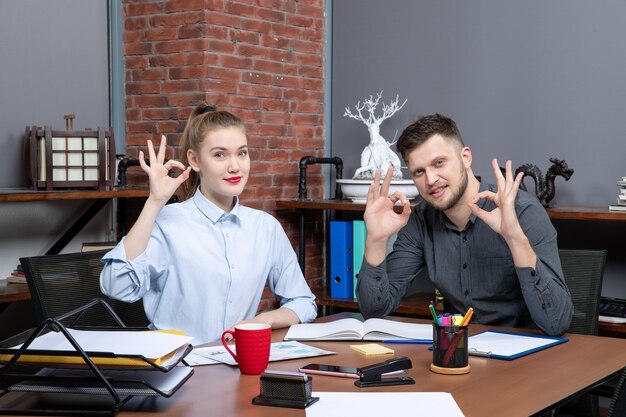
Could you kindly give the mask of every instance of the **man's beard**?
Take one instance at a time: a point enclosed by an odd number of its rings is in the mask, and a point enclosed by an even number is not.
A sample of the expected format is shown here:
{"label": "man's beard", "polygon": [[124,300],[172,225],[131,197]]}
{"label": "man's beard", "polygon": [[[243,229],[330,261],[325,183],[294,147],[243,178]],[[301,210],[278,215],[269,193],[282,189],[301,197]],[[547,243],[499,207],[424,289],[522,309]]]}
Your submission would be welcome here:
{"label": "man's beard", "polygon": [[453,190],[452,187],[448,186],[448,189],[453,192],[453,193],[448,202],[441,202],[444,204],[436,204],[432,202],[430,204],[438,210],[445,211],[455,206],[459,202],[466,190],[468,185],[468,177],[467,172],[463,167],[461,171],[462,175],[461,182],[456,190]]}

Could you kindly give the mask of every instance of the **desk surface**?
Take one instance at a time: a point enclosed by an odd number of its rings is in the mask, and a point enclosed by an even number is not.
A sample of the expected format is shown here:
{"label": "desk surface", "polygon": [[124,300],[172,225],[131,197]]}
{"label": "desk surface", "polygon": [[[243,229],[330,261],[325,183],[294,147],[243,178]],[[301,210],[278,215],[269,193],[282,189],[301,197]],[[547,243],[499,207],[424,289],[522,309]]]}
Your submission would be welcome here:
{"label": "desk surface", "polygon": [[[611,338],[571,334],[569,342],[511,361],[474,357],[470,357],[471,373],[464,375],[438,375],[429,370],[432,354],[427,345],[388,345],[395,350],[395,356],[410,356],[413,366],[407,374],[417,381],[412,385],[358,389],[351,379],[323,376],[313,376],[313,391],[377,392],[388,391],[450,392],[466,417],[482,417],[499,414],[494,410],[505,410],[508,417],[533,415],[560,403],[572,396],[605,380],[626,366],[626,339]],[[154,415],[156,411],[160,417],[206,416],[268,416],[272,417],[305,416],[305,410],[257,406],[251,405],[251,399],[259,393],[259,376],[241,376],[238,368],[225,365],[197,366],[191,379],[170,399],[134,399],[125,406],[143,411],[122,411],[120,417]],[[306,342],[311,345],[337,352],[338,355],[270,363],[270,369],[295,371],[304,363],[317,362],[360,367],[382,361],[389,357],[366,357],[351,350],[348,346],[357,342]],[[273,341],[280,341],[285,333],[285,329],[273,332]],[[472,333],[487,329],[487,326],[472,325]],[[330,317],[341,318],[355,315],[342,313]]]}

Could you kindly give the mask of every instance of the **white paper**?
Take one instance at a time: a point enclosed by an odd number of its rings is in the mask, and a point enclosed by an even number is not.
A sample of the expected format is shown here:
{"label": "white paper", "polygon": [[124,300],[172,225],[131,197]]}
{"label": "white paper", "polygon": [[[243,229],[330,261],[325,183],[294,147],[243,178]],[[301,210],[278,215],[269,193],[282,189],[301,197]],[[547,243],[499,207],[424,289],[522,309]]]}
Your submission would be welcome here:
{"label": "white paper", "polygon": [[548,345],[558,343],[558,340],[552,338],[534,337],[531,335],[526,336],[519,334],[502,333],[488,331],[468,337],[468,346],[470,353],[474,352],[508,357],[524,352],[542,347]]}
{"label": "white paper", "polygon": [[360,417],[401,416],[407,415],[416,416],[431,416],[464,417],[461,411],[451,394],[439,392],[364,392],[360,393],[346,392],[313,392],[311,396],[321,398],[317,402],[306,408],[306,417]]}
{"label": "white paper", "polygon": [[[157,331],[90,331],[67,329],[84,351],[91,352],[110,352],[120,355],[140,355],[150,359],[160,358],[189,343],[193,337],[179,335]],[[53,331],[38,337],[29,345],[28,349],[35,350],[68,351],[75,351],[75,349],[69,342],[63,333]]]}
{"label": "white paper", "polygon": [[622,324],[626,323],[626,318],[622,317],[604,316],[600,315],[598,319],[599,322],[611,323],[618,324]]}
{"label": "white paper", "polygon": [[[334,354],[335,352],[325,350],[303,344],[298,342],[293,341],[291,342],[277,342],[271,344],[269,361],[272,362],[291,359],[320,356]],[[209,347],[194,348],[192,352],[185,357],[185,361],[191,366],[200,365],[209,365],[223,363],[230,365],[237,365],[234,359],[226,350],[223,346],[213,346]],[[229,348],[236,353],[235,345],[229,345]]]}

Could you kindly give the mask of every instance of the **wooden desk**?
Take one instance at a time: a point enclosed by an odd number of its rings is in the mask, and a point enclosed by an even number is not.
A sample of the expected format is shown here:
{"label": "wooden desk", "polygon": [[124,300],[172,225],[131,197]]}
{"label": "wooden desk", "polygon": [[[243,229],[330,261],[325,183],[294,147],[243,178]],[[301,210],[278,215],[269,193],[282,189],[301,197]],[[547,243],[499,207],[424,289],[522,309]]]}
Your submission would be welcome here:
{"label": "wooden desk", "polygon": [[[411,357],[413,367],[407,374],[417,381],[414,385],[358,389],[351,379],[322,376],[313,376],[313,391],[377,392],[386,391],[450,392],[466,417],[481,417],[499,415],[517,417],[537,415],[594,386],[620,371],[626,364],[626,339],[571,334],[569,342],[511,361],[474,357],[470,357],[471,372],[465,375],[449,376],[432,373],[429,369],[432,357],[427,345],[390,345],[398,355]],[[256,406],[251,404],[251,399],[259,393],[259,376],[242,376],[237,368],[225,365],[197,366],[191,379],[170,399],[132,399],[119,415],[120,417],[157,415],[161,417],[224,416],[250,417],[255,416],[282,417],[305,416],[305,410]],[[350,350],[349,345],[356,342],[306,342],[311,345],[337,352],[338,355],[270,363],[270,369],[295,371],[303,364],[315,362],[361,367],[382,361],[384,357],[367,357]],[[285,333],[285,329],[274,332],[273,341],[280,341]],[[487,329],[487,326],[471,325],[472,333]],[[355,315],[344,313],[331,317],[337,319]]]}
{"label": "wooden desk", "polygon": [[31,299],[31,295],[28,288],[27,284],[7,284],[6,280],[0,280],[0,303],[6,303],[18,301],[25,301]]}
{"label": "wooden desk", "polygon": [[[400,304],[393,314],[408,315],[418,318],[429,318],[431,314],[427,307],[433,297],[430,294],[416,293],[402,299]],[[331,314],[335,312],[347,310],[352,311],[358,311],[358,303],[353,299],[343,299],[333,298],[322,289],[314,291],[317,305],[323,308],[324,315]],[[600,336],[619,337],[626,338],[626,324],[616,324],[600,322],[598,330]],[[442,306],[435,305],[435,308],[438,313],[442,312]],[[331,311],[326,311],[329,306]]]}

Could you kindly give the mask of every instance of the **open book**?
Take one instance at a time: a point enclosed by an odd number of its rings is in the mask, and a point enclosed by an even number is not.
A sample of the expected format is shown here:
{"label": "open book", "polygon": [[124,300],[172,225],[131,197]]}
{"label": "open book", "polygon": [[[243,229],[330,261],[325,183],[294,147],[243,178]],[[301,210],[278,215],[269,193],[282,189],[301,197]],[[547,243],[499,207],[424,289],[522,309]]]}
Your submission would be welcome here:
{"label": "open book", "polygon": [[309,323],[292,325],[285,336],[283,340],[341,340],[352,341],[361,340],[374,341],[397,340],[419,340],[428,343],[432,342],[432,336],[433,334],[432,325],[400,322],[382,319],[370,319],[363,322],[352,318],[348,318],[326,323]]}

